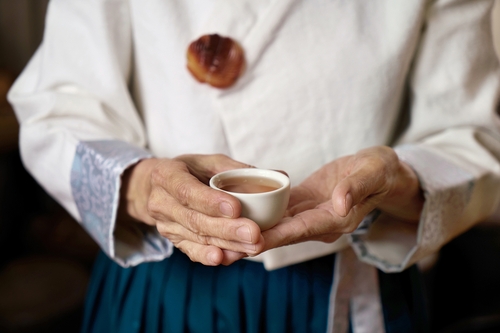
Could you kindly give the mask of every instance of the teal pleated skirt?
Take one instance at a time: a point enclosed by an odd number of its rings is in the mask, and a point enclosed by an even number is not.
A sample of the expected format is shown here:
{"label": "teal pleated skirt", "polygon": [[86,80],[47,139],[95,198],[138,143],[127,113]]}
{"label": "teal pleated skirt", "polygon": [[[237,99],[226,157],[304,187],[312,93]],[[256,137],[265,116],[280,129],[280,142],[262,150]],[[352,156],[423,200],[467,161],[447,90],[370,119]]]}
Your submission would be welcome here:
{"label": "teal pleated skirt", "polygon": [[[332,282],[335,254],[269,272],[264,269],[262,264],[242,259],[231,266],[209,267],[190,261],[182,252],[175,250],[171,257],[160,262],[147,263],[131,268],[122,268],[101,253],[95,263],[86,300],[82,332],[130,333],[135,332],[158,333],[204,332],[255,333],[326,332],[329,297]],[[402,273],[390,274],[379,273],[384,319],[387,332],[427,332],[427,320],[422,286],[415,266]]]}

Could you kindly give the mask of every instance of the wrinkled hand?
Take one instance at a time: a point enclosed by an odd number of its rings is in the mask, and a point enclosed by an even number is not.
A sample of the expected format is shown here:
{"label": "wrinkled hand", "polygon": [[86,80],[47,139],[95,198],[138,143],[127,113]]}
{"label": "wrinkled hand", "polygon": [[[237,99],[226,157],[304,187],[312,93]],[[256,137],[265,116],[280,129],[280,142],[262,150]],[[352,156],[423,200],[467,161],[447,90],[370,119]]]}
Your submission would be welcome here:
{"label": "wrinkled hand", "polygon": [[133,218],[156,227],[160,234],[168,239],[178,248],[189,256],[191,260],[208,265],[230,264],[247,255],[251,255],[261,251],[264,243],[258,225],[248,219],[240,218],[241,208],[239,201],[232,196],[207,186],[210,178],[217,173],[231,169],[249,167],[248,165],[235,161],[224,155],[185,155],[172,159],[144,159],[126,172],[123,178],[122,194],[123,202],[120,206]]}
{"label": "wrinkled hand", "polygon": [[416,223],[419,219],[424,200],[417,177],[411,168],[399,160],[393,149],[383,146],[362,150],[354,155],[346,156],[325,165],[296,187],[292,188],[287,215],[279,224],[263,233],[265,241],[265,250],[285,245],[312,240],[328,242],[333,242],[343,234],[353,232],[366,215],[375,208],[402,219]]}

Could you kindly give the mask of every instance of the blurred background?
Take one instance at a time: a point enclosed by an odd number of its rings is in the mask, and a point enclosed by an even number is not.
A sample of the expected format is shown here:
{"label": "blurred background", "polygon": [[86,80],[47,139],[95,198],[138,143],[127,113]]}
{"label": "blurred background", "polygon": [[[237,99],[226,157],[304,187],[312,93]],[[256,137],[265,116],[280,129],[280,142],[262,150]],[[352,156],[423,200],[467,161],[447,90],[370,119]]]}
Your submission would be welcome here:
{"label": "blurred background", "polygon": [[76,222],[54,201],[38,185],[25,170],[20,160],[17,144],[18,134],[18,125],[12,110],[6,100],[6,93],[13,81],[24,67],[42,40],[45,14],[48,0],[0,0],[0,332],[7,333],[60,332],[79,332],[84,297],[92,263],[97,252],[97,246]]}
{"label": "blurred background", "polygon": [[[10,333],[61,332],[79,332],[85,291],[93,261],[98,250],[97,246],[75,221],[53,200],[38,185],[24,169],[20,159],[17,145],[18,125],[12,110],[6,100],[6,94],[11,84],[24,67],[42,40],[45,14],[48,0],[0,0],[0,332]],[[439,254],[421,263],[429,301],[432,331],[438,333],[475,332],[500,332],[500,214],[479,225],[445,246]],[[500,20],[495,23],[494,31],[500,35]],[[497,14],[500,18],[500,6],[496,6]]]}

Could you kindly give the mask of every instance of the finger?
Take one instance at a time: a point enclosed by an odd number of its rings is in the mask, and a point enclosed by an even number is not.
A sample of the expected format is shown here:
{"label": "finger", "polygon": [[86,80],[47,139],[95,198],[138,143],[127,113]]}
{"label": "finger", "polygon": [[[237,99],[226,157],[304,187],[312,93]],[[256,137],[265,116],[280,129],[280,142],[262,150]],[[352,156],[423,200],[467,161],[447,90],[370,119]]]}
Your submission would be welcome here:
{"label": "finger", "polygon": [[232,241],[212,236],[202,235],[194,233],[175,222],[162,222],[157,224],[157,228],[160,234],[170,240],[175,244],[176,244],[184,240],[204,245],[212,245],[222,249],[226,249],[232,251],[246,253],[250,255],[254,255],[258,252],[261,252],[264,246],[264,240],[260,234],[257,240],[255,243],[244,243],[236,241]]}
{"label": "finger", "polygon": [[326,202],[313,209],[302,212],[291,218],[285,218],[274,227],[261,233],[265,240],[264,251],[272,248],[311,240],[315,240],[329,242],[336,240],[342,234],[349,233],[355,230],[364,217],[374,208],[373,200],[370,199],[354,207],[353,207],[347,216],[343,217],[337,214],[330,203]]}
{"label": "finger", "polygon": [[353,207],[370,197],[387,193],[388,189],[386,182],[387,177],[385,167],[379,162],[371,160],[352,171],[348,176],[338,182],[332,194],[332,201],[333,207],[336,213],[343,217],[347,216],[352,208]]}
{"label": "finger", "polygon": [[188,172],[185,165],[173,160],[170,165],[159,168],[153,173],[153,182],[154,186],[149,199],[148,204],[150,210],[159,212],[164,211],[168,208],[165,204],[164,200],[166,196],[171,196],[182,205],[200,212],[207,215],[217,217],[217,216],[235,218],[241,214],[241,204],[236,198],[224,192],[215,190],[209,187]]}
{"label": "finger", "polygon": [[[211,217],[191,209],[185,207],[179,204],[171,197],[166,197],[164,201],[165,206],[169,208],[160,214],[155,215],[158,231],[167,237],[170,235],[180,235],[186,237],[189,235],[191,240],[195,241],[197,237],[212,237],[212,238],[248,244],[257,244],[260,238],[260,229],[258,225],[249,219],[244,218],[232,219]],[[241,251],[242,249],[233,247],[232,250]]]}
{"label": "finger", "polygon": [[185,240],[177,244],[176,243],[176,247],[186,254],[193,262],[199,262],[205,265],[210,266],[217,266],[221,264],[224,258],[224,255],[221,249],[220,249],[215,246],[207,245],[203,245]]}
{"label": "finger", "polygon": [[[331,223],[331,214],[327,211],[319,209],[313,209],[301,213],[290,218],[286,218],[272,228],[265,231],[262,234],[265,240],[265,250],[292,244],[311,239],[311,237],[322,235],[330,231],[321,229],[325,228],[320,224],[326,222]],[[311,223],[314,221],[318,223]]]}
{"label": "finger", "polygon": [[223,254],[223,259],[221,263],[223,265],[228,266],[233,263],[245,257],[247,257],[247,254],[238,252],[235,252],[227,250],[222,250]]}

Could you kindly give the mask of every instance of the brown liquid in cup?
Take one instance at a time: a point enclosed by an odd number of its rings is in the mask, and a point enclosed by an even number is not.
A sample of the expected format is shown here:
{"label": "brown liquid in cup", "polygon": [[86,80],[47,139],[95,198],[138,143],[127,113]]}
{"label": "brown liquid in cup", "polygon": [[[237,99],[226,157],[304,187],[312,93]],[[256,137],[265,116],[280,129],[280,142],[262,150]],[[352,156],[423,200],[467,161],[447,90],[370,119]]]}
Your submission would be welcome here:
{"label": "brown liquid in cup", "polygon": [[222,180],[218,186],[221,189],[225,191],[239,193],[260,193],[273,191],[282,187],[282,186],[279,182],[269,179],[264,178],[248,177],[241,176],[239,177],[235,177]]}

